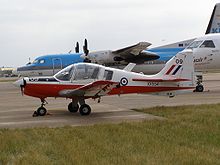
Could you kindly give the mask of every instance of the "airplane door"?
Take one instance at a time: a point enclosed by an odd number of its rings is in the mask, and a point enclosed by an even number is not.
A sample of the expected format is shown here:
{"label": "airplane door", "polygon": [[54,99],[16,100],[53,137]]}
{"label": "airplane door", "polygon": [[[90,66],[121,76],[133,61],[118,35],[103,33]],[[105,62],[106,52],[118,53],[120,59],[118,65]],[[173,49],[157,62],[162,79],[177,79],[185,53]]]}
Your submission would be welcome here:
{"label": "airplane door", "polygon": [[58,72],[58,71],[62,69],[62,62],[61,58],[54,58],[52,59],[53,67],[53,75]]}

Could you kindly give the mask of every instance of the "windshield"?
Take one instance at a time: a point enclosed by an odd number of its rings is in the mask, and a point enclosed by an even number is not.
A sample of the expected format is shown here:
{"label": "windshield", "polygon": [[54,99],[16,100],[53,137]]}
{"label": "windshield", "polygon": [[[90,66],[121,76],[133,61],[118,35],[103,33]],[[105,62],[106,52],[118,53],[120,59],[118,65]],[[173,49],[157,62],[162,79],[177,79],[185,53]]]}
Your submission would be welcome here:
{"label": "windshield", "polygon": [[88,79],[97,79],[98,77],[99,72],[100,68],[97,66],[92,65],[88,64],[77,64],[75,65],[76,69],[76,73],[74,78],[75,80]]}
{"label": "windshield", "polygon": [[56,74],[55,77],[59,80],[66,81],[70,81],[72,76],[73,76],[74,72],[74,65],[71,65],[67,67]]}
{"label": "windshield", "polygon": [[38,60],[36,59],[31,63],[36,64],[38,63]]}
{"label": "windshield", "polygon": [[199,47],[202,42],[203,41],[195,41],[191,43],[186,49],[191,49]]}
{"label": "windshield", "polygon": [[62,70],[55,75],[55,77],[59,80],[65,81],[76,80],[93,79],[98,79],[99,71],[100,71],[100,67],[95,65],[79,63],[80,64],[77,64],[71,65]]}
{"label": "windshield", "polygon": [[211,40],[208,40],[204,41],[200,47],[203,48],[215,48],[215,45],[213,41]]}

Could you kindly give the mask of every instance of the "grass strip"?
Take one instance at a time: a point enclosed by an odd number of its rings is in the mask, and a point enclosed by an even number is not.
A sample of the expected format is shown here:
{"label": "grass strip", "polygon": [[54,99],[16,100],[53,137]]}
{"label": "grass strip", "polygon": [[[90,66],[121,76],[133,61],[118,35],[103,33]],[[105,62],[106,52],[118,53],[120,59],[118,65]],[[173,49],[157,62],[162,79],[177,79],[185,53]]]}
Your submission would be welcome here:
{"label": "grass strip", "polygon": [[0,164],[106,164],[171,164],[193,164],[197,165],[206,164],[220,164],[220,104],[212,105],[185,106],[169,107],[157,107],[139,110],[140,111],[167,118],[167,120],[159,120],[113,124],[102,124],[91,126],[73,127],[51,128],[15,129],[0,129]]}

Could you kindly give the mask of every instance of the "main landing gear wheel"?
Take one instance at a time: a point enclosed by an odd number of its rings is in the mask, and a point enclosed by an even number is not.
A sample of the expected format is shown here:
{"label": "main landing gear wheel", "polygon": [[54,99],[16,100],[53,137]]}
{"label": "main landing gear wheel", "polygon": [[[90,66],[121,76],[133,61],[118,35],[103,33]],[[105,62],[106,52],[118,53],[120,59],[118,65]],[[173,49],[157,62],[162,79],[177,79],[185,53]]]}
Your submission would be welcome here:
{"label": "main landing gear wheel", "polygon": [[37,110],[37,115],[41,116],[45,116],[47,112],[46,108],[42,107],[39,107]]}
{"label": "main landing gear wheel", "polygon": [[68,108],[69,112],[75,113],[76,112],[79,110],[79,105],[78,104],[74,105],[71,103],[73,102],[69,103]]}
{"label": "main landing gear wheel", "polygon": [[196,90],[194,91],[199,92],[203,92],[204,90],[204,89],[203,85],[197,85],[196,88]]}
{"label": "main landing gear wheel", "polygon": [[85,104],[83,104],[82,106],[81,104],[79,111],[82,116],[87,115],[89,115],[91,113],[91,109],[89,105]]}

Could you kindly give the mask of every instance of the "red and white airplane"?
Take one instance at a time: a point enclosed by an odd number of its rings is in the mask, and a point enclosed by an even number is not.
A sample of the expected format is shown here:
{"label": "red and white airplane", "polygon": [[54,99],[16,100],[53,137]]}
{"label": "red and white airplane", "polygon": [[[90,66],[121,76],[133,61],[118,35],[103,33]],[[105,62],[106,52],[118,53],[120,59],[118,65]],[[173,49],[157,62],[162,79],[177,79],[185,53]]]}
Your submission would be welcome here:
{"label": "red and white airplane", "polygon": [[171,97],[178,93],[193,91],[195,87],[192,50],[186,50],[179,53],[167,62],[164,68],[158,73],[154,75],[145,75],[142,73],[138,73],[130,72],[136,64],[130,63],[122,70],[113,68],[105,67],[101,65],[89,63],[81,63],[70,65],[59,72],[52,77],[43,77],[25,78],[17,80],[14,84],[18,87],[20,87],[23,93],[29,96],[40,98],[42,104],[35,112],[36,115],[44,116],[47,112],[45,106],[46,101],[44,100],[48,97],[60,97],[72,99],[72,101],[68,106],[68,110],[71,112],[75,112],[79,111],[81,115],[89,115],[91,111],[90,106],[85,103],[85,99],[91,98],[100,100],[101,97],[107,95],[115,95],[135,93],[144,94],[152,94],[165,95]]}

